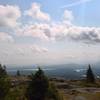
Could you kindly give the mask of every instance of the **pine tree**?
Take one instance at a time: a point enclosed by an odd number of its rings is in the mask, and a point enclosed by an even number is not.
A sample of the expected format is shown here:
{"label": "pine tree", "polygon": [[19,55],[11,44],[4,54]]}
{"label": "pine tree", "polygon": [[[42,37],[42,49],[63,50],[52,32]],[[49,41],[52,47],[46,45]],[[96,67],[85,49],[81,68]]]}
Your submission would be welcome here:
{"label": "pine tree", "polygon": [[9,91],[10,87],[10,82],[8,78],[6,70],[6,66],[2,66],[0,63],[0,100],[4,100],[5,97]]}
{"label": "pine tree", "polygon": [[7,76],[6,67],[7,66],[2,66],[0,63],[0,78],[2,78],[6,76]]}
{"label": "pine tree", "polygon": [[27,93],[28,100],[45,100],[45,97],[48,90],[49,84],[47,77],[45,76],[43,71],[39,68],[38,71],[33,75],[32,73],[31,80],[31,81],[28,88]]}
{"label": "pine tree", "polygon": [[29,100],[63,100],[60,96],[58,92],[58,91],[54,85],[55,84],[51,84],[48,79],[45,75],[43,71],[39,68],[37,72],[33,75],[32,73],[31,77],[31,81],[27,89],[27,94],[26,92],[27,98]]}
{"label": "pine tree", "polygon": [[18,69],[16,73],[17,76],[21,76],[20,71]]}
{"label": "pine tree", "polygon": [[88,83],[95,83],[95,77],[91,68],[90,63],[87,71],[86,78],[86,79]]}

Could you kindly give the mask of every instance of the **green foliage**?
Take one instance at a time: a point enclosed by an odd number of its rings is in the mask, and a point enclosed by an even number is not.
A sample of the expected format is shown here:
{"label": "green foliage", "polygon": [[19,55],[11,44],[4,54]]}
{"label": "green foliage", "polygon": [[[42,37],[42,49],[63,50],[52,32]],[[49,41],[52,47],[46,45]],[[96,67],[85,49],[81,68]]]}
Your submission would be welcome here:
{"label": "green foliage", "polygon": [[1,65],[0,63],[0,100],[4,100],[5,97],[9,91],[10,87],[10,82],[7,75],[6,71],[6,67]]}
{"label": "green foliage", "polygon": [[1,65],[0,63],[0,78],[3,78],[7,76],[6,67]]}
{"label": "green foliage", "polygon": [[39,68],[38,71],[33,75],[32,73],[31,80],[31,81],[27,90],[27,96],[29,100],[45,100],[45,97],[48,90],[49,84],[47,77],[45,76],[43,71]]}
{"label": "green foliage", "polygon": [[95,77],[92,70],[90,64],[89,67],[87,71],[86,77],[86,81],[89,83],[95,83]]}
{"label": "green foliage", "polygon": [[55,84],[54,83],[50,83],[49,86],[47,94],[48,99],[45,99],[48,100],[50,99],[51,100],[63,100],[62,96],[61,96],[56,88]]}
{"label": "green foliage", "polygon": [[33,75],[32,73],[31,80],[31,81],[28,88],[27,89],[27,96],[28,100],[61,100],[58,92],[56,88],[53,84],[50,84],[48,79],[45,75],[43,71],[39,68],[38,71]]}
{"label": "green foliage", "polygon": [[22,84],[23,85],[19,85],[15,87],[11,88],[5,99],[6,100],[27,100],[25,96],[26,89],[26,85]]}

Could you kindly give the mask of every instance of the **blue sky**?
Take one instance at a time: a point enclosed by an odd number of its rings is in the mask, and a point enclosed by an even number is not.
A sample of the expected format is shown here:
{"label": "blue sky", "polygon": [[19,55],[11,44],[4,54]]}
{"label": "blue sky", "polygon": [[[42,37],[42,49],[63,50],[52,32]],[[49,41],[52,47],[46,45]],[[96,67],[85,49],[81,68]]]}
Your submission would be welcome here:
{"label": "blue sky", "polygon": [[[91,26],[99,26],[100,24],[98,20],[100,19],[100,14],[98,13],[99,11],[100,5],[99,7],[100,1],[96,0],[0,0],[0,4],[3,5],[15,5],[19,6],[22,11],[26,10],[26,9],[30,8],[31,4],[34,2],[40,3],[42,7],[40,8],[44,11],[50,14],[51,16],[54,20],[58,20],[61,19],[61,15],[62,15],[64,10],[67,9],[73,11],[73,13],[75,17],[74,23],[78,25]],[[77,5],[68,6],[72,4],[76,4]],[[77,3],[79,2],[81,1],[81,3]]]}
{"label": "blue sky", "polygon": [[11,65],[19,65],[44,64],[42,65],[54,64],[77,63],[94,63],[99,61],[100,57],[100,52],[99,54],[100,46],[100,21],[99,23],[100,17],[100,5],[99,7],[100,1],[98,0],[0,0],[0,53],[0,62],[4,64]]}

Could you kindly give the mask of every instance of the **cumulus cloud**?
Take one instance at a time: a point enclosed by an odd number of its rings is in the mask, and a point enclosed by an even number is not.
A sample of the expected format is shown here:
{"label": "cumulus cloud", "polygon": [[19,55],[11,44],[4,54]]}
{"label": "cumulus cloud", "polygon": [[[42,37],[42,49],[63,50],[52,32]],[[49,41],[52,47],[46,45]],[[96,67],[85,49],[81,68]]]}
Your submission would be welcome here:
{"label": "cumulus cloud", "polygon": [[6,43],[10,42],[14,42],[14,40],[12,36],[7,34],[8,33],[3,32],[0,32],[0,42],[8,42]]}
{"label": "cumulus cloud", "polygon": [[18,29],[18,33],[17,31],[18,34],[16,35],[29,37],[38,38],[42,40],[47,40],[48,42],[49,38],[49,33],[45,30],[49,30],[50,26],[47,24],[40,23],[42,24],[37,23],[32,25],[27,25],[21,29]]}
{"label": "cumulus cloud", "polygon": [[22,17],[21,16],[21,12],[19,8],[20,7],[9,5],[7,5],[3,6],[5,5],[0,5],[0,20],[1,18],[0,23],[0,27],[14,27],[18,25],[19,25],[18,20],[18,18]]}
{"label": "cumulus cloud", "polygon": [[78,42],[82,42],[88,44],[86,43],[93,44],[100,43],[100,28],[92,27],[82,27],[73,25],[69,26],[65,24],[58,24],[54,25],[54,27],[51,27],[51,34],[54,34],[52,35],[55,40],[64,40],[65,39],[74,41]]}
{"label": "cumulus cloud", "polygon": [[92,44],[96,43],[100,43],[100,28],[92,27],[82,27],[74,26],[70,28],[69,27],[69,31],[67,36],[72,40],[76,41],[80,41],[80,42]]}
{"label": "cumulus cloud", "polygon": [[[82,27],[74,25],[73,24],[72,22],[74,18],[73,13],[72,11],[66,9],[64,12],[63,16],[63,20],[61,22],[57,22],[51,21],[51,23],[39,22],[37,20],[37,22],[30,25],[27,24],[21,27],[20,29],[20,26],[16,32],[17,36],[30,37],[37,38],[42,40],[51,41],[57,41],[67,39],[68,39],[78,42],[76,41],[86,43],[100,43],[100,28],[92,27]],[[18,25],[17,19],[21,17],[21,13],[19,8],[17,6],[13,6],[7,5],[6,6],[0,5],[0,18],[3,20],[0,20],[0,26],[4,27],[5,26],[13,27],[17,25]],[[27,16],[28,15],[34,17],[36,19],[40,20],[44,20],[48,21],[50,20],[50,16],[47,14],[43,12],[42,12],[40,8],[41,8],[40,4],[36,3],[33,3],[31,8],[25,12]],[[0,40],[3,40],[4,36],[8,41],[8,39],[12,41],[13,40],[11,36],[8,36],[1,32],[2,36],[0,38],[3,38]]]}
{"label": "cumulus cloud", "polygon": [[[33,24],[30,25],[26,25],[21,28],[20,27],[17,31],[17,35],[22,36],[29,37],[38,38],[42,40],[47,40],[47,41],[51,40],[55,41],[56,39],[57,41],[60,40],[69,39],[74,41],[78,41],[86,43],[100,43],[100,28],[92,27],[82,27],[73,25],[72,21],[73,21],[74,18],[73,13],[72,11],[66,9],[63,14],[63,21],[58,23],[57,22],[45,23],[37,22]],[[0,19],[3,19],[1,20],[0,21],[0,26],[3,27],[14,27],[18,25],[18,18],[22,17],[21,16],[21,12],[19,8],[20,7],[8,5],[0,5]],[[41,5],[37,3],[33,3],[30,9],[26,11],[25,10],[25,14],[30,16],[34,18],[34,19],[43,20],[49,21],[50,20],[50,16],[46,13],[42,11],[41,10]],[[3,41],[7,40],[8,41],[13,41],[13,37],[4,32],[0,32],[0,39]],[[86,2],[89,0],[83,0],[80,2]]]}
{"label": "cumulus cloud", "polygon": [[74,18],[73,13],[72,15],[72,11],[68,10],[65,10],[63,16],[63,22],[69,24],[71,24]]}
{"label": "cumulus cloud", "polygon": [[32,18],[42,21],[50,21],[50,17],[49,14],[45,13],[46,12],[41,11],[41,5],[37,3],[33,3],[30,9],[26,11],[25,10],[25,15],[31,16]]}
{"label": "cumulus cloud", "polygon": [[63,31],[65,27],[64,28],[61,24],[57,25],[59,24],[53,24],[55,23],[51,24],[39,23],[34,23],[36,24],[28,25],[26,26],[21,29],[19,29],[17,33],[19,33],[16,35],[26,37],[30,37],[37,38],[44,41],[51,41],[49,40],[55,41],[55,38],[57,38],[63,35],[62,31]]}
{"label": "cumulus cloud", "polygon": [[100,43],[100,28],[92,27],[83,27],[72,25],[70,25],[70,26],[63,23],[58,23],[48,24],[40,23],[36,23],[32,25],[29,25],[25,27],[19,32],[18,31],[19,35],[18,33],[19,36],[32,37],[40,39],[40,40],[53,41],[65,40],[65,39],[74,41],[78,42],[89,43],[93,44],[96,43]]}

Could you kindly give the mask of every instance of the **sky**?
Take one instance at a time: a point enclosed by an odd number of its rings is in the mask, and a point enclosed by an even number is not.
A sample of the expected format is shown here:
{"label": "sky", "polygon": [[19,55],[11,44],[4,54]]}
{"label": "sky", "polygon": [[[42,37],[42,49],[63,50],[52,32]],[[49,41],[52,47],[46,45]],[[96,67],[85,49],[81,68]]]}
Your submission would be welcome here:
{"label": "sky", "polygon": [[100,51],[99,53],[100,47],[100,24],[99,19],[100,21],[100,0],[0,0],[0,63],[8,65],[30,65],[34,64],[43,65],[64,64],[71,63],[95,63],[100,61]]}

